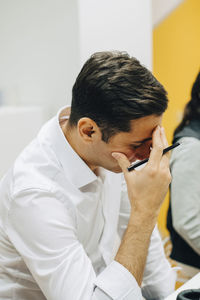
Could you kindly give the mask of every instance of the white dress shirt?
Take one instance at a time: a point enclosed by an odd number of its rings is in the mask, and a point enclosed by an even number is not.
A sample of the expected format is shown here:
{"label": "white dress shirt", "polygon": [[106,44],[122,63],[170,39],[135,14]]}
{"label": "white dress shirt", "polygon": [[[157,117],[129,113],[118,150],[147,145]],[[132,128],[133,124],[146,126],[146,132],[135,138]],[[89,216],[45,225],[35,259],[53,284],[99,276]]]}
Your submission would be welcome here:
{"label": "white dress shirt", "polygon": [[12,167],[0,183],[0,299],[25,300],[107,300],[112,299],[125,300],[142,299],[142,294],[147,299],[162,299],[174,290],[176,275],[165,258],[160,237],[156,227],[152,235],[141,290],[135,279],[127,269],[114,260],[120,241],[129,219],[130,207],[122,174],[117,174],[101,169],[98,178],[71,147],[64,136],[59,124],[59,112],[58,115],[45,124],[36,138],[24,150],[17,159]]}

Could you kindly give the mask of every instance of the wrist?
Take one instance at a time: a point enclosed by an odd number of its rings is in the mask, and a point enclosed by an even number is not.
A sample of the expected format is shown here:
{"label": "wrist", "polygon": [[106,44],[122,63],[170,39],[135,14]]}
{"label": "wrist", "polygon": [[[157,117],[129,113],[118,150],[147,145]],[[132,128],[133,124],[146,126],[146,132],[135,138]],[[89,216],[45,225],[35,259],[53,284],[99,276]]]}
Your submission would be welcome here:
{"label": "wrist", "polygon": [[147,210],[143,209],[143,210],[132,209],[131,212],[129,220],[128,226],[136,226],[140,228],[140,230],[144,230],[145,232],[148,228],[151,232],[153,230],[156,224],[158,216],[158,212],[152,211],[154,212]]}

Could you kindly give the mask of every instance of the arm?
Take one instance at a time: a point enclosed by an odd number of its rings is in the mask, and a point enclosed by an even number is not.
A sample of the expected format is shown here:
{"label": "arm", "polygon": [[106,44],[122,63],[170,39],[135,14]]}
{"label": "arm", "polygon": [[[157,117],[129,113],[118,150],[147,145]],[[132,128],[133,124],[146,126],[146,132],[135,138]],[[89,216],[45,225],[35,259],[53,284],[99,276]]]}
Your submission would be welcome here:
{"label": "arm", "polygon": [[162,149],[168,145],[163,131],[158,128],[154,131],[153,138],[153,149],[151,153],[149,161],[147,164],[142,170],[129,172],[127,170],[128,165],[130,164],[124,155],[118,153],[113,155],[118,161],[124,173],[127,185],[129,198],[131,206],[131,210],[130,217],[127,228],[124,235],[119,249],[115,259],[132,273],[140,286],[141,284],[149,245],[152,232],[155,226],[160,206],[167,191],[170,180],[169,163],[168,155],[162,156]]}
{"label": "arm", "polygon": [[[8,215],[6,232],[16,249],[22,257],[27,267],[41,290],[47,299],[62,300],[70,299],[71,300],[109,300],[114,298],[127,300],[132,299],[141,299],[141,293],[134,278],[129,278],[128,271],[116,262],[110,263],[97,277],[94,271],[92,264],[77,236],[76,229],[76,220],[74,210],[68,205],[66,198],[64,203],[56,197],[52,191],[41,190],[37,189],[27,189],[13,196],[12,204]],[[129,290],[129,296],[125,296]]]}
{"label": "arm", "polygon": [[200,178],[200,141],[194,138],[183,138],[182,141],[181,146],[173,151],[171,161],[171,165],[172,175],[173,179],[171,185],[171,198],[172,216],[173,224],[175,229],[179,234],[191,247],[195,251],[200,255],[200,221],[199,223],[200,215],[200,186],[199,182]]}
{"label": "arm", "polygon": [[142,288],[142,293],[145,299],[163,299],[174,291],[175,287],[176,277],[176,272],[170,265],[167,259],[166,259],[162,243],[159,232],[157,226],[154,229],[152,234],[148,252],[146,264],[144,272]]}
{"label": "arm", "polygon": [[[158,298],[161,299],[172,293],[174,290],[176,278],[176,272],[171,267],[165,256],[164,250],[157,226],[153,230],[150,241],[146,263],[144,271],[143,281],[142,286],[142,293],[145,299],[154,299]],[[127,191],[125,183],[123,182],[121,202],[120,213],[119,218],[118,231],[121,238],[122,238],[127,226],[130,215],[130,209],[131,209],[129,200],[127,196]]]}

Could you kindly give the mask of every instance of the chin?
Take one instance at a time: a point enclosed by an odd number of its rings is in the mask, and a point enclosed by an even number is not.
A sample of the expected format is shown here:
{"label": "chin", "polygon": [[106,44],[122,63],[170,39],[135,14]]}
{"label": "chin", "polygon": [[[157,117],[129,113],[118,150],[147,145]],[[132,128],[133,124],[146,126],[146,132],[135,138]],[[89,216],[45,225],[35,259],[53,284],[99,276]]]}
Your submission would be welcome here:
{"label": "chin", "polygon": [[117,173],[122,173],[122,170],[120,169],[121,170],[117,169],[119,170],[111,170],[112,172]]}
{"label": "chin", "polygon": [[114,167],[106,168],[108,170],[115,173],[122,173],[122,169],[118,166]]}

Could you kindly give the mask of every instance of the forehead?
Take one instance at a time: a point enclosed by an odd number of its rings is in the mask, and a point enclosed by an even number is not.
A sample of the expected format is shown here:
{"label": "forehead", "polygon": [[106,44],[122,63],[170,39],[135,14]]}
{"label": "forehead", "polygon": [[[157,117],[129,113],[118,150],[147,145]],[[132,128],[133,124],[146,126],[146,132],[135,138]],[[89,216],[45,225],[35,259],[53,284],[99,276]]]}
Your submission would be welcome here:
{"label": "forehead", "polygon": [[152,115],[144,117],[134,120],[133,120],[129,123],[131,124],[131,128],[129,132],[121,132],[116,134],[115,137],[118,138],[132,142],[140,142],[146,139],[147,139],[151,138],[153,131],[158,125],[161,125],[162,121],[162,115],[160,116],[155,115]]}

